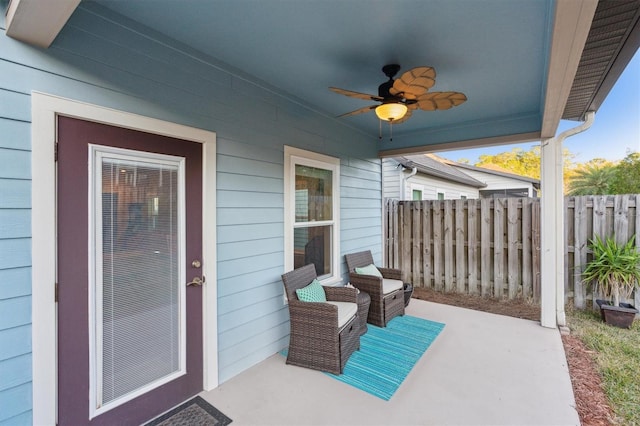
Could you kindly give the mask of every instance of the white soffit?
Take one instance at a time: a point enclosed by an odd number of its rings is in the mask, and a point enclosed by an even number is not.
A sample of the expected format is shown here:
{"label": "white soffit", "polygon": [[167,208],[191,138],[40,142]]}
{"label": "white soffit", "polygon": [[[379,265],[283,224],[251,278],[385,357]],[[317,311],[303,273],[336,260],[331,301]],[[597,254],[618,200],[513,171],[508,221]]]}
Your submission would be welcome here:
{"label": "white soffit", "polygon": [[546,138],[554,137],[565,107],[596,10],[598,0],[585,0],[581,1],[567,0],[557,0],[556,5],[554,19],[548,70],[548,76],[543,114],[541,137]]}
{"label": "white soffit", "polygon": [[61,30],[81,0],[10,0],[6,15],[6,34],[11,37],[43,48],[48,48]]}

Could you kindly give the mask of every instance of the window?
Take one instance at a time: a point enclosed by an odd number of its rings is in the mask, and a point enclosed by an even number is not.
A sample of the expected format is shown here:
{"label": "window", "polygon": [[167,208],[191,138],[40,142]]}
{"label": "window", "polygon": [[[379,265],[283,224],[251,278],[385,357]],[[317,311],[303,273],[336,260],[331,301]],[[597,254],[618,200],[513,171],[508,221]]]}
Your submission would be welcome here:
{"label": "window", "polygon": [[415,200],[419,201],[423,199],[423,193],[424,187],[423,185],[411,184],[411,192],[412,200],[417,201]]}
{"label": "window", "polygon": [[438,190],[437,195],[437,200],[444,200],[445,198],[445,193],[443,192],[439,192]]}
{"label": "window", "polygon": [[315,265],[317,275],[324,285],[340,281],[339,254],[339,210],[339,175],[340,161],[336,158],[285,146],[285,270],[288,271],[311,263]]}
{"label": "window", "polygon": [[460,195],[460,199],[465,200],[467,199],[467,196],[465,195]]}

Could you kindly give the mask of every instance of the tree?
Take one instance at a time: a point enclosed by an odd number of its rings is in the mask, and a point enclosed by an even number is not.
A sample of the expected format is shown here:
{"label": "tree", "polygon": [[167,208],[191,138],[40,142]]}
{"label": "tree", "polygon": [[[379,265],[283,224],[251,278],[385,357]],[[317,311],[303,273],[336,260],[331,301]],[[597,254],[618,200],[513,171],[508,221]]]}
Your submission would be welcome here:
{"label": "tree", "polygon": [[[541,149],[538,144],[527,151],[521,148],[515,148],[510,151],[492,155],[481,155],[475,166],[501,170],[507,172],[536,179],[540,179],[541,154]],[[575,155],[565,148],[563,151],[563,158],[565,177],[565,189],[573,166],[572,161]]]}
{"label": "tree", "polygon": [[615,169],[614,177],[613,177],[610,188],[611,194],[640,194],[640,152],[628,152],[626,157],[619,162]]}
{"label": "tree", "polygon": [[571,174],[568,184],[568,195],[576,196],[583,195],[603,195],[610,194],[611,186],[616,174],[615,166],[603,159],[594,159],[587,163],[578,166]]}

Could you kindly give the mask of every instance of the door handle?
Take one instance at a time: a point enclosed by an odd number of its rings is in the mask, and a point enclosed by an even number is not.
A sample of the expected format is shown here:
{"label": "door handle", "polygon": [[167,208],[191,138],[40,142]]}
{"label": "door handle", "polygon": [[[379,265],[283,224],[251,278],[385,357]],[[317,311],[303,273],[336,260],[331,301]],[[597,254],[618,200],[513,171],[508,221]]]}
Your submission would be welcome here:
{"label": "door handle", "polygon": [[195,276],[191,281],[186,284],[188,286],[202,286],[205,282],[206,281],[205,276],[202,276],[202,278]]}

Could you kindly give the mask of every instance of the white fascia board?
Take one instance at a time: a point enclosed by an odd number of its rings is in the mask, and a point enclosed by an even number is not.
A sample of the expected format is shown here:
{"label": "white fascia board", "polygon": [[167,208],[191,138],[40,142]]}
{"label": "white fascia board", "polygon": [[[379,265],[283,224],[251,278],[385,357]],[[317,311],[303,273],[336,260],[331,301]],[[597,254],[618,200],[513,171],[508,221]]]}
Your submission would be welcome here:
{"label": "white fascia board", "polygon": [[598,0],[585,0],[581,1],[569,0],[557,0],[553,19],[552,34],[549,59],[547,83],[545,92],[543,116],[541,135],[542,139],[554,137],[568,99],[575,76],[597,7]]}
{"label": "white fascia board", "polygon": [[46,1],[38,0],[11,0],[7,9],[6,18],[6,34],[13,38],[39,47],[48,48],[56,37],[79,4],[81,0],[50,0]]}

